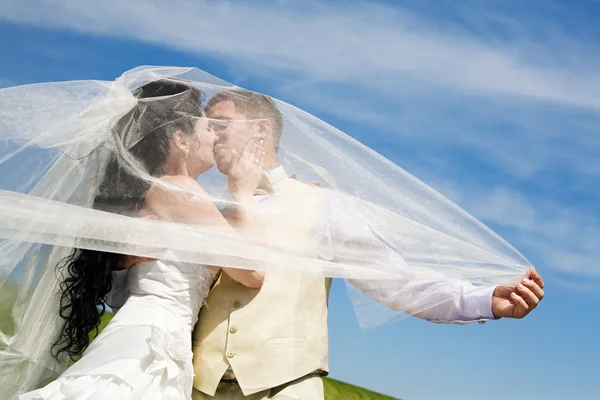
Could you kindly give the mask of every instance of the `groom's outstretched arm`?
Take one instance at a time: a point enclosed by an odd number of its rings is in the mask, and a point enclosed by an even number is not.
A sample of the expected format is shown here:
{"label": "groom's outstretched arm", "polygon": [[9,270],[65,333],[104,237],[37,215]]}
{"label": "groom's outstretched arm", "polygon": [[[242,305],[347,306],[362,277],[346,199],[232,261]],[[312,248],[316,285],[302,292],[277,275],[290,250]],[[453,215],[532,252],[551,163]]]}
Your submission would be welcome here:
{"label": "groom's outstretched arm", "polygon": [[[515,287],[475,286],[465,281],[449,279],[441,274],[438,280],[431,270],[426,279],[417,276],[394,279],[353,279],[349,282],[366,296],[393,310],[402,312],[434,322],[459,324],[508,317],[522,318],[537,306],[543,295],[543,282],[535,270],[529,273],[520,286]],[[315,237],[320,258],[350,265],[368,262],[378,270],[389,271],[399,271],[405,263],[402,257],[380,240],[363,220],[358,211],[340,195],[332,193],[317,214]]]}

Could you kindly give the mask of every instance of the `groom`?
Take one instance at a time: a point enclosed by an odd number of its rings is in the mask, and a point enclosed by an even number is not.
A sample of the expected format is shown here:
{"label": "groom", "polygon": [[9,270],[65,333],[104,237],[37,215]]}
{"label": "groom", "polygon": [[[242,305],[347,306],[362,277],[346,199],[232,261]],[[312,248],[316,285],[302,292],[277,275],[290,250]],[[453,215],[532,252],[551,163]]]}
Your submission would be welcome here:
{"label": "groom", "polygon": [[[322,377],[328,372],[328,354],[327,309],[331,278],[269,271],[261,289],[246,288],[222,273],[201,310],[193,341],[195,378],[193,399],[324,399]],[[297,245],[281,240],[268,245],[305,257],[352,262],[351,256],[344,258],[344,243],[351,242],[366,246],[372,254],[378,254],[380,263],[402,262],[391,250],[377,239],[355,216],[355,211],[334,194],[318,190],[290,178],[276,159],[283,127],[281,114],[271,99],[264,95],[240,90],[220,93],[211,98],[206,109],[218,138],[215,144],[215,159],[220,172],[229,175],[233,160],[256,134],[264,139],[264,159],[265,175],[254,198],[259,219],[267,226],[282,226],[304,245]],[[534,268],[517,288],[502,286],[480,289],[464,283],[446,282],[400,281],[380,287],[377,281],[349,280],[353,285],[365,295],[394,310],[406,310],[407,299],[415,303],[447,299],[435,307],[411,314],[426,320],[445,323],[462,323],[502,318],[523,318],[536,307],[543,296],[543,280]]]}

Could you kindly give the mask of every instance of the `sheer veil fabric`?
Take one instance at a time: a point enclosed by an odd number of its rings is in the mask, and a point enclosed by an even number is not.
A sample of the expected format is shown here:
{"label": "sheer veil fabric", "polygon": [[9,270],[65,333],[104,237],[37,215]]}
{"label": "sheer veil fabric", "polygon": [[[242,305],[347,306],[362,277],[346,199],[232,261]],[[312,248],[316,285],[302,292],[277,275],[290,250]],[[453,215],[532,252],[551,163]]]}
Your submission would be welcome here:
{"label": "sheer veil fabric", "polygon": [[[156,128],[137,123],[137,116],[155,112],[155,98],[143,98],[138,89],[156,80],[183,82],[202,93],[202,106],[217,93],[236,91],[240,88],[197,69],[174,67],[139,67],[126,72],[113,81],[72,81],[1,88],[0,94],[0,387],[27,391],[61,372],[66,364],[51,358],[50,348],[63,324],[57,313],[61,276],[56,267],[75,247],[209,265],[336,277],[352,281],[370,279],[384,283],[401,280],[464,281],[480,286],[513,283],[531,266],[527,259],[484,224],[397,165],[337,129],[302,110],[273,98],[281,117],[261,116],[249,121],[208,121],[211,125],[260,122],[265,119],[282,128],[277,158],[288,174],[294,174],[322,199],[331,195],[357,212],[354,217],[380,240],[390,262],[381,263],[381,247],[374,248],[349,241],[335,251],[336,257],[310,257],[284,248],[306,245],[286,223],[257,227],[255,232],[240,233],[214,225],[140,218],[136,210],[121,205],[142,196],[151,184],[196,198],[182,188],[161,182],[150,166],[135,159],[140,143],[150,138]],[[199,176],[198,181],[216,206],[223,210],[235,205],[229,193],[227,177],[213,168]],[[401,315],[376,304],[357,291],[350,291],[359,319],[370,327]],[[117,182],[106,182],[105,175],[115,167],[136,178],[138,186],[120,190]],[[179,118],[198,120],[209,118],[203,113],[190,112],[184,105],[187,92],[172,95]],[[433,302],[408,305],[406,312],[414,313],[438,304],[440,297]],[[265,239],[258,242],[248,237]]]}

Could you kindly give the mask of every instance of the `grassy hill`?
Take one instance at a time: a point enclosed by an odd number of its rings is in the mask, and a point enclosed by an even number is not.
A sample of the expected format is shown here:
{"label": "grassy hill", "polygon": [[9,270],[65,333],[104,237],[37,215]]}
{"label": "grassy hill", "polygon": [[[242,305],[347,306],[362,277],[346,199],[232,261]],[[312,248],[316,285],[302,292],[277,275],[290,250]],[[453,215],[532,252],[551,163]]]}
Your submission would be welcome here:
{"label": "grassy hill", "polygon": [[325,393],[325,399],[328,400],[338,399],[343,400],[398,400],[395,398],[387,396],[356,386],[336,380],[329,378],[323,378]]}
{"label": "grassy hill", "polygon": [[[394,398],[373,392],[353,385],[329,378],[323,378],[325,393],[325,398],[328,400],[389,400],[394,400]],[[10,334],[12,331],[12,318],[10,317],[11,307],[7,304],[5,296],[0,296],[0,330]],[[103,315],[100,327],[100,331],[107,325],[112,318],[113,314],[107,312]],[[46,385],[48,382],[44,382]]]}

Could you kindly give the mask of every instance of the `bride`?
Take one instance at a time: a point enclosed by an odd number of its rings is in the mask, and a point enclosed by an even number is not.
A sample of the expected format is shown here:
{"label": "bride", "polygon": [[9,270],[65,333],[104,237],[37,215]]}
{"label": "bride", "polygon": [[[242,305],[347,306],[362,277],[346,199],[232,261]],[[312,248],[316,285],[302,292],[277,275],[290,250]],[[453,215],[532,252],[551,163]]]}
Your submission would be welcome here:
{"label": "bride", "polygon": [[[61,336],[54,346],[54,356],[66,355],[80,359],[57,379],[43,388],[21,395],[18,399],[179,399],[191,397],[193,372],[192,365],[191,334],[200,308],[218,271],[216,267],[159,260],[139,263],[130,268],[128,282],[129,298],[119,312],[93,342],[89,344],[89,333],[98,328],[100,317],[98,309],[111,287],[111,272],[118,267],[122,255],[100,251],[77,250],[63,262],[70,275],[61,285],[61,317],[66,321]],[[94,209],[128,215],[151,216],[166,221],[220,225],[226,229],[230,226],[195,179],[213,166],[214,135],[201,108],[201,92],[181,82],[170,80],[158,80],[145,85],[137,93],[138,103],[114,125],[113,134],[122,145],[136,134],[142,138],[128,150],[120,150],[109,163],[94,201]],[[242,204],[252,196],[260,177],[260,142],[251,143],[237,161],[237,167],[245,178],[229,184],[233,189],[232,198]],[[263,279],[262,273],[249,270],[222,268],[231,278],[248,287],[261,287]],[[251,223],[249,214],[244,207],[236,207],[236,223],[243,227]],[[131,168],[140,168],[155,180],[150,182],[131,172]]]}

